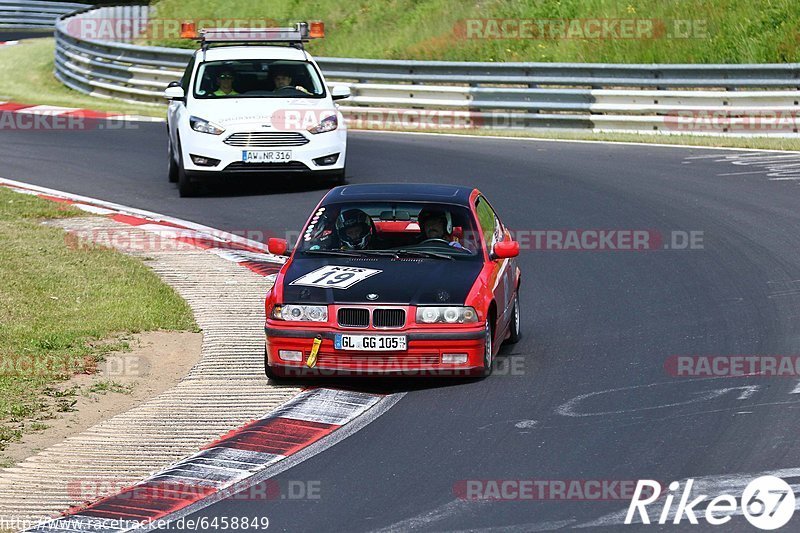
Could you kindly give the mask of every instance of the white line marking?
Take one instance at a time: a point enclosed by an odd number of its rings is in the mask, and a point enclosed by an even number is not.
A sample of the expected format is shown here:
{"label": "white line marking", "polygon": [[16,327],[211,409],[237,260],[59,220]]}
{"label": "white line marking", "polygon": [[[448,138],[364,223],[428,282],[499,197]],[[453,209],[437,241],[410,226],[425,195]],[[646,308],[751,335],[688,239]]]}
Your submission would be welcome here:
{"label": "white line marking", "polygon": [[738,172],[730,173],[716,174],[719,176],[733,176],[740,175],[759,174],[763,174],[764,171],[759,170],[757,171],[752,171]]}
{"label": "white line marking", "polygon": [[596,144],[608,144],[643,147],[657,147],[687,149],[696,149],[764,153],[789,153],[798,154],[798,151],[746,148],[724,147],[672,144],[616,141],[586,140],[554,139],[529,137],[513,137],[498,135],[480,135],[416,132],[401,132],[377,130],[366,130],[348,129],[354,133],[361,133],[395,135],[412,135],[475,139],[506,140],[563,143]]}
{"label": "white line marking", "polygon": [[751,386],[747,386],[738,388],[743,390],[737,398],[739,400],[744,400],[749,398],[756,392],[760,389],[760,385],[755,385]]}
{"label": "white line marking", "polygon": [[389,533],[401,531],[433,530],[432,524],[463,513],[466,511],[474,510],[478,507],[488,502],[488,500],[454,500],[430,510],[404,520],[392,524],[386,527],[373,531],[373,533]]}
{"label": "white line marking", "polygon": [[789,393],[792,394],[800,394],[800,379],[795,386],[795,388]]}

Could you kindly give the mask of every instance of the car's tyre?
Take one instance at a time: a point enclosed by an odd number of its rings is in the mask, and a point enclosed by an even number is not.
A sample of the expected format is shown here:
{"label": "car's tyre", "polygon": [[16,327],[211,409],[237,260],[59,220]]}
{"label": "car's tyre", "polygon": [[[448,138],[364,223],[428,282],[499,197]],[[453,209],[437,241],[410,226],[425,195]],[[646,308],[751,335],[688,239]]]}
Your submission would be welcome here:
{"label": "car's tyre", "polygon": [[344,168],[339,171],[331,175],[331,183],[336,186],[344,185],[346,181],[346,169]]}
{"label": "car's tyre", "polygon": [[184,167],[181,148],[179,143],[178,148],[179,152],[178,157],[179,160],[177,172],[178,176],[177,180],[179,193],[180,197],[193,197],[198,195],[199,187],[197,183],[192,182],[185,170]]}
{"label": "car's tyre", "polygon": [[265,374],[267,378],[275,383],[279,383],[285,380],[285,376],[278,375],[273,368],[269,364],[266,348],[265,346],[264,357],[264,368]]}
{"label": "car's tyre", "polygon": [[168,140],[168,179],[170,183],[174,183],[178,182],[179,173],[178,172],[179,168],[177,163],[175,160],[174,153],[171,140]]}
{"label": "car's tyre", "polygon": [[197,196],[198,192],[198,185],[192,182],[186,173],[182,166],[178,170],[178,188],[180,197],[184,198]]}
{"label": "car's tyre", "polygon": [[484,336],[485,342],[483,367],[482,372],[482,377],[487,377],[491,375],[493,370],[493,339],[494,329],[492,325],[491,320],[487,320],[485,327],[485,332]]}
{"label": "car's tyre", "polygon": [[509,328],[509,336],[505,342],[509,344],[514,344],[518,342],[521,336],[521,323],[520,308],[519,293],[516,292],[512,312],[512,316]]}

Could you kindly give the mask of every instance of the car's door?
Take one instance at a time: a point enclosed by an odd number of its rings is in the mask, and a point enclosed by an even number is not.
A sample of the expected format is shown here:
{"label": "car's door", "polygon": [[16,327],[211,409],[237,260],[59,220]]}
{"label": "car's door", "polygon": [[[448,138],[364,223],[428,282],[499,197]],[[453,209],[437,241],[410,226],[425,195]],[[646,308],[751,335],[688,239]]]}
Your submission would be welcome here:
{"label": "car's door", "polygon": [[505,240],[507,232],[492,207],[483,195],[478,195],[475,201],[475,209],[484,240],[483,244],[494,264],[494,268],[492,277],[493,291],[498,313],[497,322],[497,333],[506,329],[511,318],[511,311],[513,306],[514,292],[514,273],[516,269],[515,259],[494,259],[491,253],[495,243]]}

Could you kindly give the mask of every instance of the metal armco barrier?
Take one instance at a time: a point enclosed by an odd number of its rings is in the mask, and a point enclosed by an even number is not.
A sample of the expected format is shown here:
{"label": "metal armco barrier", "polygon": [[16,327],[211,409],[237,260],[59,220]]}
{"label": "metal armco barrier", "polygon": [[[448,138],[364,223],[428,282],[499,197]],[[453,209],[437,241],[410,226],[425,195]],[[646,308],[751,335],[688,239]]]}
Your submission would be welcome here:
{"label": "metal armco barrier", "polygon": [[0,0],[0,28],[42,29],[53,28],[57,19],[62,15],[74,12],[80,9],[84,9],[89,6],[83,4],[25,0]]}
{"label": "metal armco barrier", "polygon": [[[339,108],[361,127],[447,128],[570,128],[621,131],[724,134],[797,135],[800,94],[800,64],[712,65],[657,65],[534,63],[498,63],[316,58],[328,81],[349,86],[353,96]],[[154,104],[165,104],[162,93],[168,83],[180,78],[192,50],[142,46],[122,42],[92,39],[81,31],[87,18],[146,22],[150,12],[147,6],[113,6],[88,9],[61,17],[56,24],[55,74],[65,85],[86,94]],[[127,41],[135,36],[121,36]]]}

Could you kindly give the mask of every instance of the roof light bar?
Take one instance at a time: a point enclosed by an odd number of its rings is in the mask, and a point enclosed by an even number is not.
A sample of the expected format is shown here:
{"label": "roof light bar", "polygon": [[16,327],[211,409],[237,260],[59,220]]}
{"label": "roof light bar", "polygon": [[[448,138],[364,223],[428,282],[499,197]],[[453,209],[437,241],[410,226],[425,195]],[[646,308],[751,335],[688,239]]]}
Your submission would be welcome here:
{"label": "roof light bar", "polygon": [[320,38],[324,36],[324,25],[320,22],[312,22],[310,32],[309,23],[299,22],[293,27],[263,28],[206,28],[201,30],[200,39],[201,45],[205,50],[210,44],[219,43],[250,42],[255,43],[266,42],[301,43],[306,42],[313,38]]}

